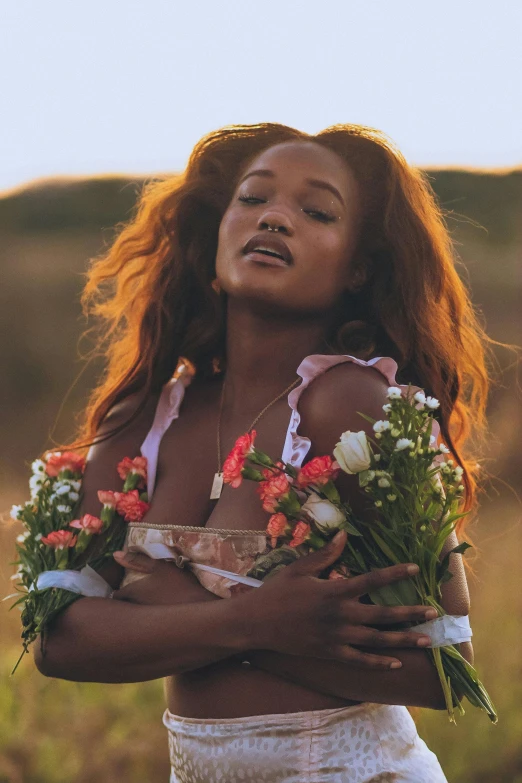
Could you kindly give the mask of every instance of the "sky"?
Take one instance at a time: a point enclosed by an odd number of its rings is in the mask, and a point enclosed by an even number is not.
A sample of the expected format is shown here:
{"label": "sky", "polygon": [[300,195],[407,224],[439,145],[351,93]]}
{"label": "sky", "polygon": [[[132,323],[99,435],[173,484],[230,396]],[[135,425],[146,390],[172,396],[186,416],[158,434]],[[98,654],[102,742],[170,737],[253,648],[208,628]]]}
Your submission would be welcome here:
{"label": "sky", "polygon": [[432,2],[417,0],[313,0],[214,1],[166,0],[74,0],[4,0],[0,12],[0,85],[2,105],[0,128],[0,190],[14,188],[35,179],[57,176],[140,175],[182,171],[196,142],[205,134],[225,125],[278,122],[312,133],[337,123],[356,123],[384,130],[413,166],[498,168],[522,166],[522,4],[516,0],[439,0]]}

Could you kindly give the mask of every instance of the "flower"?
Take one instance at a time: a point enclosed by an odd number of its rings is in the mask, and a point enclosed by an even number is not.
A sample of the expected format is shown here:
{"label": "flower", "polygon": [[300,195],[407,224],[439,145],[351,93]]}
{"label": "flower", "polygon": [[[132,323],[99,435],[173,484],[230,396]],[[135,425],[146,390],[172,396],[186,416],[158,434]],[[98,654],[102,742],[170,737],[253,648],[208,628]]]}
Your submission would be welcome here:
{"label": "flower", "polygon": [[[276,474],[272,474],[272,477],[258,484],[257,491],[261,498],[263,509],[270,513],[275,512],[278,500],[283,496],[287,494],[290,488],[290,483],[287,477],[283,472]],[[265,470],[262,475],[271,475],[269,470]]]}
{"label": "flower", "polygon": [[48,455],[46,459],[45,470],[48,476],[54,477],[58,476],[60,472],[68,470],[74,473],[78,473],[82,474],[84,470],[86,461],[84,457],[72,451],[66,451],[64,452],[55,452]]}
{"label": "flower", "polygon": [[256,430],[251,430],[250,432],[240,436],[223,464],[223,479],[224,483],[229,484],[234,488],[239,487],[242,482],[242,472],[247,455],[253,450],[253,443],[256,436]]}
{"label": "flower", "polygon": [[37,459],[32,462],[31,466],[31,470],[33,474],[40,474],[45,472],[45,461],[44,463],[41,459]]}
{"label": "flower", "polygon": [[389,429],[391,426],[389,421],[385,420],[379,420],[373,423],[373,430],[376,432],[382,432],[385,430]]}
{"label": "flower", "polygon": [[423,391],[418,391],[414,396],[414,400],[421,404],[423,407],[426,402],[426,397]]}
{"label": "flower", "polygon": [[374,504],[377,507],[381,507],[382,505],[382,501],[378,500],[376,500]]}
{"label": "flower", "polygon": [[390,399],[399,399],[402,395],[401,389],[397,387],[388,387],[387,393],[387,397]]}
{"label": "flower", "polygon": [[112,491],[99,490],[97,494],[100,502],[105,506],[111,508],[115,508],[117,503],[116,492]]}
{"label": "flower", "polygon": [[382,408],[386,413],[389,413],[392,407],[390,403],[387,403],[383,405]]}
{"label": "flower", "polygon": [[414,446],[413,441],[407,438],[401,438],[397,440],[396,445],[394,451],[399,451],[407,448],[410,447],[410,448]]}
{"label": "flower", "polygon": [[382,488],[389,487],[390,485],[390,483],[388,479],[383,477],[378,479],[378,486]]}
{"label": "flower", "polygon": [[293,537],[289,544],[290,546],[294,547],[298,546],[308,539],[310,535],[311,531],[311,527],[306,523],[300,520],[296,525],[293,531]]}
{"label": "flower", "polygon": [[400,434],[400,429],[396,428],[393,428],[391,431],[391,435],[394,437],[398,437]]}
{"label": "flower", "polygon": [[55,549],[62,549],[75,546],[78,537],[71,532],[73,531],[63,530],[59,530],[57,531],[53,531],[46,536],[41,538],[42,543]]}
{"label": "flower", "polygon": [[349,474],[354,474],[366,470],[370,467],[370,451],[368,442],[364,431],[352,432],[349,430],[341,434],[341,439],[334,449],[333,453],[336,460],[342,470]]}
{"label": "flower", "polygon": [[394,494],[388,494],[386,497],[387,500],[391,502],[395,501],[397,496]]}
{"label": "flower", "polygon": [[135,489],[125,493],[115,492],[116,501],[116,510],[119,515],[123,517],[126,522],[140,522],[151,506],[147,503],[139,499],[139,491]]}
{"label": "flower", "polygon": [[18,516],[21,511],[24,507],[21,505],[13,505],[10,512],[10,517],[15,520],[19,518]]}
{"label": "flower", "polygon": [[445,454],[449,454],[450,452],[450,451],[444,443],[440,443],[438,447],[438,448],[441,452]]}
{"label": "flower", "polygon": [[284,514],[279,512],[280,513],[273,514],[270,518],[266,530],[267,534],[271,536],[271,544],[273,548],[277,545],[277,538],[285,533],[288,524],[288,520]]}
{"label": "flower", "polygon": [[147,482],[147,459],[142,456],[138,456],[133,459],[126,457],[118,463],[117,468],[118,473],[121,479],[125,481],[130,473],[136,474],[142,477]]}
{"label": "flower", "polygon": [[63,513],[65,514],[70,512],[71,510],[71,506],[65,504],[61,504],[56,506],[58,512]]}
{"label": "flower", "polygon": [[89,514],[85,514],[79,519],[77,519],[70,522],[70,526],[78,529],[84,531],[89,534],[98,534],[102,532],[103,525],[103,521],[97,517]]}
{"label": "flower", "polygon": [[322,532],[333,529],[339,528],[340,524],[345,521],[345,515],[332,503],[328,500],[321,498],[317,493],[312,492],[307,500],[302,506],[302,510],[306,512],[315,522]]}
{"label": "flower", "polygon": [[330,479],[335,480],[339,472],[340,468],[339,464],[328,455],[313,458],[300,469],[296,479],[296,483],[299,488],[303,488],[311,484],[319,486],[326,484]]}
{"label": "flower", "polygon": [[436,398],[429,396],[426,399],[426,403],[427,407],[431,409],[435,409],[439,406],[439,402]]}

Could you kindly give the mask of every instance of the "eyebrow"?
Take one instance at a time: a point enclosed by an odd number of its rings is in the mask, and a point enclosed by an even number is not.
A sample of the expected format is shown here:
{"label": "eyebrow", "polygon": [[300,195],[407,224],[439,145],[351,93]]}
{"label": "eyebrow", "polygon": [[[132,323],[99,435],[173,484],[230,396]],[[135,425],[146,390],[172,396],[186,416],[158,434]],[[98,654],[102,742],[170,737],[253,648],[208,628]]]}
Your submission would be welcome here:
{"label": "eyebrow", "polygon": [[[310,186],[327,190],[337,197],[344,207],[345,203],[339,191],[330,183],[326,181],[312,178],[308,178],[304,181]],[[276,177],[273,171],[269,169],[258,169],[248,173],[242,178],[238,184],[243,183],[247,178],[255,175],[268,178]]]}

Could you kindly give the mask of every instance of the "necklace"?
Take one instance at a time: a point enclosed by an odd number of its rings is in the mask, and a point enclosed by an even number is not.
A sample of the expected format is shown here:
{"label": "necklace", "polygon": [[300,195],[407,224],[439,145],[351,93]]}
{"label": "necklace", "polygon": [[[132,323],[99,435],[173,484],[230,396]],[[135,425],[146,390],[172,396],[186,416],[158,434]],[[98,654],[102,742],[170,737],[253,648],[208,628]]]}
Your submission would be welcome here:
{"label": "necklace", "polygon": [[[223,381],[220,403],[217,432],[217,444],[218,466],[217,471],[214,476],[212,487],[210,495],[210,499],[218,499],[221,495],[223,484],[223,476],[221,459],[220,436],[220,429],[224,399],[225,381]],[[267,405],[255,418],[248,429],[249,433],[264,413],[276,402],[300,382],[301,378],[298,378]]]}

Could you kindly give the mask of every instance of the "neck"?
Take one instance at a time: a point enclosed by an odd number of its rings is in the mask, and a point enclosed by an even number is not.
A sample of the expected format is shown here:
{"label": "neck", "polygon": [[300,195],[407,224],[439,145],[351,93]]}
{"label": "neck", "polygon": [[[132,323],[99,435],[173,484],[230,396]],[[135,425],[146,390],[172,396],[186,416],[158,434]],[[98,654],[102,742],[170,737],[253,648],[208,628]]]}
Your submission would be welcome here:
{"label": "neck", "polygon": [[268,316],[254,311],[248,304],[228,298],[227,314],[226,365],[226,398],[233,406],[253,410],[260,408],[299,377],[296,373],[297,367],[306,356],[316,353],[329,353],[324,341],[327,325],[324,314],[315,320],[309,316],[305,319],[274,316],[273,312]]}

